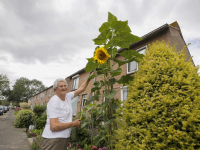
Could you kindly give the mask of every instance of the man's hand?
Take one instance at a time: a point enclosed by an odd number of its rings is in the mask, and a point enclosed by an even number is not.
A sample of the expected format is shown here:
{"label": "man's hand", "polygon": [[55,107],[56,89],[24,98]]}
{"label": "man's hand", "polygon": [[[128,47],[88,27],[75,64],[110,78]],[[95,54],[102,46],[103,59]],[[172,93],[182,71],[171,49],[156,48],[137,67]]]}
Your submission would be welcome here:
{"label": "man's hand", "polygon": [[76,119],[78,120],[73,121],[73,126],[76,127],[80,127],[81,126],[81,122],[80,119]]}

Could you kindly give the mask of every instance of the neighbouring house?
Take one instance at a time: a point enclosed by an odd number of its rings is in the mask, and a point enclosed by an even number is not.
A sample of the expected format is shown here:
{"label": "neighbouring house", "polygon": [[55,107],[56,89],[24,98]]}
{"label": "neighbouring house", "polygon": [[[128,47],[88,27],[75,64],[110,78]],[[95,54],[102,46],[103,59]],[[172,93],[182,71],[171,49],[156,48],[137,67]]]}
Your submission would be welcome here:
{"label": "neighbouring house", "polygon": [[[129,49],[133,49],[138,51],[140,53],[144,54],[145,50],[148,50],[148,44],[150,44],[156,41],[160,41],[164,40],[166,43],[170,42],[170,44],[176,44],[176,50],[179,51],[186,45],[180,28],[177,22],[175,22],[171,24],[166,24],[154,30],[143,36],[142,35],[142,40],[136,43],[131,44]],[[90,82],[86,90],[78,96],[76,97],[72,100],[73,114],[75,116],[81,111],[85,100],[93,94],[94,93],[90,93],[90,92],[93,87],[93,82],[95,81],[99,81],[99,77],[93,79]],[[68,84],[68,92],[70,92],[76,90],[86,79],[90,74],[89,72],[85,72],[84,68],[80,70],[65,78]],[[53,86],[52,86],[37,94],[32,97],[28,101],[32,109],[36,104],[40,104],[40,105],[44,104],[46,105],[52,96],[56,94],[53,89]],[[115,78],[119,78],[123,75],[134,74],[138,69],[138,65],[135,61],[128,63],[121,66],[122,70],[122,74],[120,75]],[[128,89],[128,87],[123,87],[123,85],[115,83],[114,88],[118,91],[115,97],[115,98],[120,99],[123,101],[126,101]],[[105,99],[102,95],[96,103],[101,103],[106,100]],[[186,48],[186,53],[188,56],[188,61],[191,57],[188,48]],[[120,59],[124,59],[119,55],[117,55],[116,58],[122,60]],[[118,50],[119,53],[126,49],[122,48]],[[102,89],[100,92],[103,93]]]}

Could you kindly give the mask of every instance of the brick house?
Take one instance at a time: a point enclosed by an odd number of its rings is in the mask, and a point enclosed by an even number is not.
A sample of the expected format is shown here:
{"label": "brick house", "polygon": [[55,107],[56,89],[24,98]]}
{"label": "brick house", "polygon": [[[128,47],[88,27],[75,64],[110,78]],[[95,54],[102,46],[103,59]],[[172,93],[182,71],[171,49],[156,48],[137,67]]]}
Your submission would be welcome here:
{"label": "brick house", "polygon": [[[166,24],[154,30],[143,36],[142,35],[142,40],[136,43],[131,44],[129,49],[133,49],[138,51],[140,53],[144,54],[144,53],[147,48],[148,51],[148,44],[150,44],[156,41],[160,41],[164,40],[166,43],[170,42],[170,44],[176,44],[176,50],[179,51],[186,45],[180,28],[177,22],[175,22],[171,24]],[[89,77],[90,73],[86,72],[85,72],[84,68],[80,70],[65,78],[68,84],[68,92],[74,91],[75,90],[85,81],[87,77]],[[98,77],[94,79],[93,78],[90,82],[86,90],[78,96],[73,99],[72,101],[73,111],[73,115],[76,116],[78,112],[80,112],[86,99],[94,93],[90,93],[90,91],[93,86],[93,82],[96,81],[100,81],[99,77]],[[31,106],[32,109],[35,104],[46,104],[55,93],[53,89],[53,86],[50,86],[50,87],[39,93],[35,95],[31,98],[28,101]],[[133,73],[138,70],[138,66],[136,62],[132,62],[128,63],[121,66],[122,70],[122,74],[121,75],[116,77],[118,79],[123,75],[131,74],[135,74]],[[115,97],[115,98],[120,99],[125,102],[127,95],[127,87],[123,87],[123,85],[119,84],[116,83],[113,88],[118,91]],[[102,95],[98,98],[100,99],[97,103],[102,103],[105,99]],[[188,56],[188,61],[191,57],[191,56],[188,49],[186,47],[186,52]],[[124,59],[123,58],[122,56],[118,55],[115,57],[120,60]],[[119,53],[126,49],[122,48],[118,50]],[[100,92],[103,93],[102,89]]]}

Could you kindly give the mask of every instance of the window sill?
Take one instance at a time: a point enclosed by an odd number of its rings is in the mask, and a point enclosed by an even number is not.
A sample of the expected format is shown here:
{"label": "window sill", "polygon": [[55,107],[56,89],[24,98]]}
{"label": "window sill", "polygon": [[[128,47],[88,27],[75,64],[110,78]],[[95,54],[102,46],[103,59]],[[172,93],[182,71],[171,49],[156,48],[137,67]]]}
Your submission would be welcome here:
{"label": "window sill", "polygon": [[137,72],[137,70],[131,72],[127,72],[127,75],[131,74],[135,74],[133,73]]}
{"label": "window sill", "polygon": [[71,89],[71,91],[74,91],[78,89],[76,89]]}

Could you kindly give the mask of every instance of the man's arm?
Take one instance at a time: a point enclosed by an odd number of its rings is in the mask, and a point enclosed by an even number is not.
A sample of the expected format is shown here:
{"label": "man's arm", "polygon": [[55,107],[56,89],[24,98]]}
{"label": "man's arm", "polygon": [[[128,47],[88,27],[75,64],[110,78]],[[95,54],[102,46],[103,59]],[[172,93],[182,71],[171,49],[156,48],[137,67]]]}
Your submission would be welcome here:
{"label": "man's arm", "polygon": [[58,118],[51,118],[50,121],[50,130],[53,132],[65,130],[65,129],[73,127],[80,127],[81,125],[81,121],[79,119],[72,122],[66,123],[62,123],[58,121]]}

